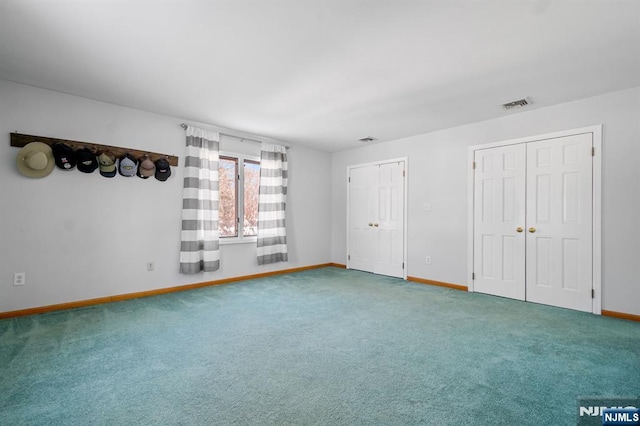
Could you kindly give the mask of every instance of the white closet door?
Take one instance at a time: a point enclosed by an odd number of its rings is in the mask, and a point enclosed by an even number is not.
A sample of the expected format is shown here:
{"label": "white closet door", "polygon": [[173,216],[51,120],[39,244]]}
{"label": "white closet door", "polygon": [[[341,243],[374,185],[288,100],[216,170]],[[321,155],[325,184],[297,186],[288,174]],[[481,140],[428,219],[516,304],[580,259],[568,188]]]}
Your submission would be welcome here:
{"label": "white closet door", "polygon": [[592,133],[527,143],[527,251],[526,297],[528,301],[590,312],[592,311],[592,225]]}
{"label": "white closet door", "polygon": [[404,268],[404,180],[404,173],[405,167],[404,162],[395,162],[377,166],[377,215],[374,226],[378,234],[378,260],[374,269],[375,273],[403,278]]}
{"label": "white closet door", "polygon": [[525,299],[525,160],[526,147],[522,144],[475,151],[474,210],[474,268],[475,274],[474,291],[522,300]]}
{"label": "white closet door", "polygon": [[349,168],[348,257],[347,268],[404,278],[405,216],[405,161],[396,161],[392,162]]}
{"label": "white closet door", "polygon": [[377,168],[369,166],[350,169],[349,178],[349,230],[348,267],[355,269],[373,272],[377,262],[377,229],[373,225],[377,212],[377,192],[376,188]]}

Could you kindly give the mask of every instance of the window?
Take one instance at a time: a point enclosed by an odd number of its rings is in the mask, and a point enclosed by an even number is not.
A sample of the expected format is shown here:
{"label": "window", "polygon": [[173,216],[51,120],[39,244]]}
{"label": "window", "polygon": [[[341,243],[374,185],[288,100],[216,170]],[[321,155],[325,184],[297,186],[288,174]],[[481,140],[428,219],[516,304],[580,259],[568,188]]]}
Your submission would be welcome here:
{"label": "window", "polygon": [[240,242],[255,242],[257,234],[258,202],[260,171],[260,163],[257,158],[227,153],[221,153],[219,167],[219,186],[220,196],[219,219],[219,233],[221,243]]}

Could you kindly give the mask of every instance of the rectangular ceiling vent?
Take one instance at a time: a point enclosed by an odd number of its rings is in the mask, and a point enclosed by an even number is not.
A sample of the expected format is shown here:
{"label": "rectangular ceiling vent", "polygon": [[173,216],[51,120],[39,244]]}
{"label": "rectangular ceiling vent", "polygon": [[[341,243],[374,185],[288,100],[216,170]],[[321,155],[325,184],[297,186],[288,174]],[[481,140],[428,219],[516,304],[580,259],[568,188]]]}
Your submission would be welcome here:
{"label": "rectangular ceiling vent", "polygon": [[514,109],[516,108],[520,108],[529,105],[530,102],[525,98],[526,99],[522,99],[506,103],[501,106],[506,110]]}
{"label": "rectangular ceiling vent", "polygon": [[358,139],[360,142],[364,142],[368,143],[377,140],[376,138],[372,137],[365,137]]}

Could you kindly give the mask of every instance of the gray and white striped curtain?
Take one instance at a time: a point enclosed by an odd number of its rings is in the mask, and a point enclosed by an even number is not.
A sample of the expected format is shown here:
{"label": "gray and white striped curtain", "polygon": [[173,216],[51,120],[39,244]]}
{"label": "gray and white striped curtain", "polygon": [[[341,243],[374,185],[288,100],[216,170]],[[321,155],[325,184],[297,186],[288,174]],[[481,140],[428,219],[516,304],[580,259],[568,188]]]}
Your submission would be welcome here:
{"label": "gray and white striped curtain", "polygon": [[260,176],[259,193],[257,245],[257,257],[259,265],[268,264],[288,260],[285,220],[285,213],[288,177],[288,165],[286,147],[262,142],[261,151]]}
{"label": "gray and white striped curtain", "polygon": [[190,126],[186,128],[186,144],[182,220],[180,264],[180,273],[189,274],[205,271],[214,271],[219,269],[219,232],[218,228],[219,194],[219,132],[210,132]]}

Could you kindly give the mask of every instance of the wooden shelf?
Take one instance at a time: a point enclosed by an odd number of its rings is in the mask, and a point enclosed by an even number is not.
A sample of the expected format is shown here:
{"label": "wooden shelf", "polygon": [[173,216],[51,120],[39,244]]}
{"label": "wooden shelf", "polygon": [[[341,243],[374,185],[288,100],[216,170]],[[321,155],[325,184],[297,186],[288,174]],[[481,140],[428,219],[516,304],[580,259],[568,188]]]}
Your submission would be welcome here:
{"label": "wooden shelf", "polygon": [[132,154],[135,158],[142,158],[145,154],[149,156],[151,160],[155,162],[158,158],[166,158],[171,166],[178,167],[179,157],[160,153],[120,147],[85,142],[60,139],[15,133],[10,133],[10,146],[17,147],[23,147],[32,142],[40,142],[45,143],[51,146],[56,143],[62,143],[66,144],[75,150],[83,148],[90,148],[94,153],[98,154],[105,151],[109,151],[118,159],[126,153]]}

